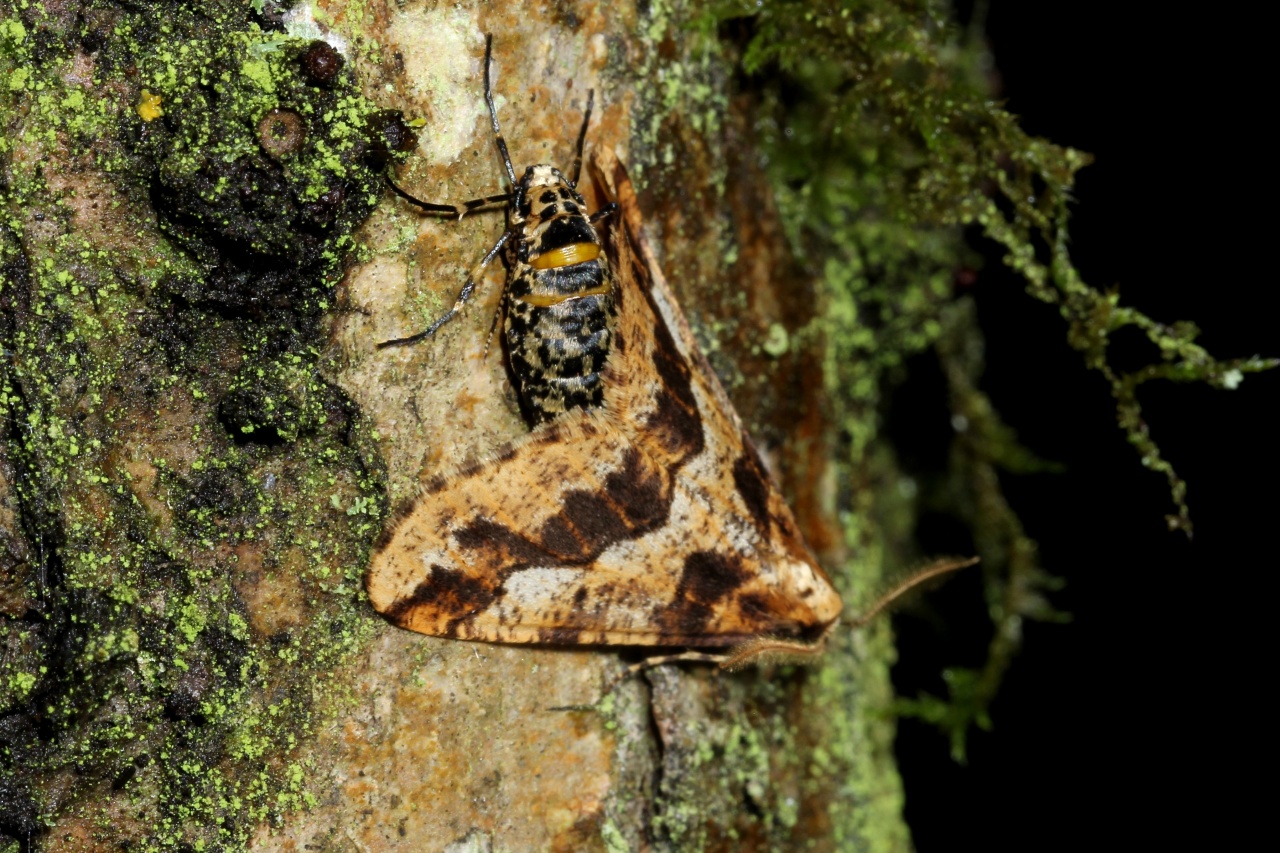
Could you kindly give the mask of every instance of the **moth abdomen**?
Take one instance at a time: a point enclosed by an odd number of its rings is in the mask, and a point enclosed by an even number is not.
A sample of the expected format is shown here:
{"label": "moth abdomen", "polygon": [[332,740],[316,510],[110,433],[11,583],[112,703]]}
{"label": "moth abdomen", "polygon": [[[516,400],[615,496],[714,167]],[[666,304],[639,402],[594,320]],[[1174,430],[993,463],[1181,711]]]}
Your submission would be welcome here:
{"label": "moth abdomen", "polygon": [[509,297],[535,307],[550,307],[574,298],[606,294],[610,289],[607,266],[601,261],[594,259],[565,266],[547,269],[530,268],[525,274],[515,276],[509,288]]}
{"label": "moth abdomen", "polygon": [[534,422],[543,422],[572,409],[597,407],[603,404],[603,386],[602,375],[613,339],[613,322],[616,312],[612,291],[569,297],[550,305],[538,306],[523,301],[512,292],[508,306],[505,336],[510,364],[526,414]]}
{"label": "moth abdomen", "polygon": [[512,251],[512,267],[508,287],[504,336],[512,372],[525,415],[534,423],[542,423],[573,409],[597,407],[603,405],[603,372],[613,340],[613,327],[616,316],[614,277],[591,219],[584,213],[585,203],[570,180],[551,165],[534,165],[525,171],[513,201],[513,225],[521,231]]}

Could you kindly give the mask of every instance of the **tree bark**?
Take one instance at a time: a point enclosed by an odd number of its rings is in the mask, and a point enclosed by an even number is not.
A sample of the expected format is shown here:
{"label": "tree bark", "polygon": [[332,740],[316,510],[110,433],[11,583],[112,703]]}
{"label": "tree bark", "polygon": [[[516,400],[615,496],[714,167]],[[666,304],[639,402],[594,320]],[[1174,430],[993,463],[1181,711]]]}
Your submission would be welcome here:
{"label": "tree bark", "polygon": [[[611,146],[631,169],[662,265],[704,347],[852,611],[873,594],[886,547],[903,525],[872,518],[873,483],[893,468],[883,457],[840,460],[824,380],[823,298],[815,276],[792,256],[758,158],[752,98],[735,91],[732,47],[688,24],[696,15],[661,3],[524,6],[334,1],[313,6],[318,32],[345,46],[345,83],[323,84],[268,8],[225,2],[197,16],[125,4],[3,4],[7,70],[33,69],[4,93],[5,151],[3,438],[0,442],[0,618],[5,644],[0,675],[0,850],[237,849],[270,850],[907,850],[889,716],[891,644],[886,623],[837,636],[818,664],[722,674],[700,666],[662,666],[616,681],[639,654],[633,651],[484,645],[424,637],[391,627],[367,606],[360,579],[386,512],[434,470],[492,450],[526,431],[489,331],[502,289],[496,263],[463,316],[413,350],[374,350],[375,343],[416,332],[450,305],[469,270],[501,232],[498,213],[429,220],[386,192],[348,245],[338,233],[380,181],[347,168],[335,214],[311,209],[327,196],[308,192],[280,238],[218,231],[217,215],[186,201],[243,181],[241,200],[257,197],[275,161],[256,150],[202,166],[189,186],[177,157],[226,140],[186,136],[199,108],[240,127],[263,147],[264,97],[285,100],[297,76],[322,106],[287,105],[339,153],[341,135],[321,112],[396,110],[421,121],[416,146],[393,172],[399,185],[426,201],[455,202],[500,191],[502,173],[482,97],[484,33],[494,33],[494,95],[517,174],[534,162],[568,167],[588,90],[597,98],[586,149]],[[258,80],[251,108],[216,92],[221,71]],[[321,256],[341,250],[351,259],[338,283]],[[144,97],[159,94],[163,118],[146,119]]]}

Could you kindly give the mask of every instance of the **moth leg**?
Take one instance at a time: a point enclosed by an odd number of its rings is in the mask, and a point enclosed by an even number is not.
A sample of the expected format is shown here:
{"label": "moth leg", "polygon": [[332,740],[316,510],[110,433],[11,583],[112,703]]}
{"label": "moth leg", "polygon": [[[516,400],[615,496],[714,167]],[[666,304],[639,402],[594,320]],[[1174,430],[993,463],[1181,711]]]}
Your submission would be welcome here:
{"label": "moth leg", "polygon": [[619,206],[617,202],[609,202],[603,206],[594,213],[590,215],[589,220],[593,224],[613,214],[619,210]]}
{"label": "moth leg", "polygon": [[407,345],[432,336],[439,328],[457,316],[471,297],[478,281],[491,261],[502,249],[510,238],[513,232],[505,231],[482,260],[470,273],[452,308],[433,323],[427,330],[407,337],[389,340],[376,344],[377,349],[395,345]]}
{"label": "moth leg", "polygon": [[395,193],[420,209],[425,213],[455,216],[460,219],[467,214],[488,207],[509,202],[512,194],[508,193],[497,194],[465,201],[460,205],[433,203],[420,200],[397,185],[389,176],[385,176],[386,181]]}
{"label": "moth leg", "polygon": [[495,310],[489,331],[486,337],[485,344],[482,354],[482,360],[487,360],[491,342],[500,318],[503,316],[503,307],[508,298],[509,290],[504,288],[503,296],[497,310]]}
{"label": "moth leg", "polygon": [[645,670],[659,666],[678,663],[703,663],[721,665],[729,656],[724,653],[712,653],[688,651],[675,653],[650,657],[628,666],[619,680],[635,675]]}
{"label": "moth leg", "polygon": [[831,626],[816,641],[792,640],[765,636],[751,639],[718,653],[688,651],[647,658],[628,667],[620,678],[626,678],[652,667],[681,663],[700,663],[713,664],[723,670],[736,670],[746,665],[766,661],[788,663],[802,663],[821,654],[831,630]]}

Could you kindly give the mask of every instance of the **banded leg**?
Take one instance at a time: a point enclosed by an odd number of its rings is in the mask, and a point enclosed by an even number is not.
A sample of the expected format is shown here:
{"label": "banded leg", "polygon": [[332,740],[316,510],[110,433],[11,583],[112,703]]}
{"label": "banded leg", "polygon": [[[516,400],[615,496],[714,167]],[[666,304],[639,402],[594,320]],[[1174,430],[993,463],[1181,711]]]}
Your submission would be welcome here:
{"label": "banded leg", "polygon": [[466,214],[500,203],[505,204],[510,201],[512,194],[508,193],[497,194],[465,201],[460,205],[452,205],[426,202],[418,199],[397,185],[390,177],[386,175],[386,181],[397,195],[429,214],[441,214],[455,216],[459,219],[463,218]]}
{"label": "banded leg", "polygon": [[406,337],[385,341],[376,345],[377,350],[391,346],[411,344],[430,337],[442,326],[457,316],[471,297],[478,281],[491,261],[502,249],[510,238],[513,232],[505,231],[482,260],[470,273],[452,308],[437,320],[425,331]]}
{"label": "banded leg", "polygon": [[482,353],[482,359],[487,361],[491,343],[500,320],[504,315],[507,303],[509,299],[509,289],[504,287],[503,293],[498,308],[494,313],[490,328],[485,340],[485,344]]}
{"label": "banded leg", "polygon": [[611,215],[619,209],[618,202],[609,202],[589,216],[589,220],[593,225],[602,219]]}

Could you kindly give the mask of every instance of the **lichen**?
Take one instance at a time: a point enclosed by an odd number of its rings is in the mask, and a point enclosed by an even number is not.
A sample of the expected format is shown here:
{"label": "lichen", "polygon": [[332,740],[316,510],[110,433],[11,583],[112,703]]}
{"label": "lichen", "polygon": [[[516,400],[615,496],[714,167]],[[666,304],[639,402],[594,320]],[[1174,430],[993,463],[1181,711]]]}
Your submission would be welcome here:
{"label": "lichen", "polygon": [[[79,827],[85,838],[132,844],[136,850],[236,849],[256,825],[315,802],[298,746],[347,698],[339,673],[373,628],[363,605],[360,572],[385,507],[380,462],[358,411],[318,369],[326,311],[355,227],[377,198],[390,116],[359,95],[349,74],[325,83],[309,80],[297,57],[308,44],[267,28],[246,1],[185,5],[88,3],[70,16],[40,4],[9,4],[0,15],[4,176],[0,212],[0,417],[27,559],[4,584],[5,601],[24,601],[25,612],[0,611],[0,634],[11,651],[0,670],[0,777],[5,780],[0,838],[38,836],[44,827]],[[262,118],[273,109],[288,109],[306,124],[299,145],[269,150],[259,136]]]}

